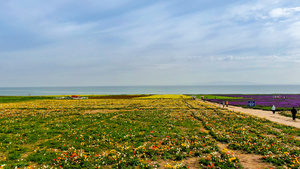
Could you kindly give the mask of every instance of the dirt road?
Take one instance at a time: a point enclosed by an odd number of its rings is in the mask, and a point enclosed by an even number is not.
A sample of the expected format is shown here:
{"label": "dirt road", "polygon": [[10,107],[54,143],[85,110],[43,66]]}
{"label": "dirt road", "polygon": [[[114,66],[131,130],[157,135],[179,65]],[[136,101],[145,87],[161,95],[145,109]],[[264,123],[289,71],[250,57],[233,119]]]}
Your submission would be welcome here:
{"label": "dirt road", "polygon": [[[271,121],[282,124],[295,127],[298,128],[300,128],[300,119],[296,119],[296,121],[294,121],[293,122],[292,117],[287,117],[280,115],[277,113],[273,114],[271,110],[269,111],[260,110],[254,109],[248,109],[234,106],[228,105],[230,106],[223,108],[226,109],[227,109],[238,112],[242,112],[248,114],[256,116],[263,118],[265,118]],[[214,103],[208,102],[217,106],[220,104]],[[208,103],[207,101],[206,103]]]}

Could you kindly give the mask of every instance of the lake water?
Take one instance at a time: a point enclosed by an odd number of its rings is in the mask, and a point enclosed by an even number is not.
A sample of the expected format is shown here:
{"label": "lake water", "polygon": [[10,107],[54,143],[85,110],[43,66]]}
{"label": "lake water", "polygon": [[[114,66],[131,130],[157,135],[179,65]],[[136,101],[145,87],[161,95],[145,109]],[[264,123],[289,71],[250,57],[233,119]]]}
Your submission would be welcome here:
{"label": "lake water", "polygon": [[30,96],[47,95],[69,95],[76,94],[80,95],[101,94],[109,94],[113,95],[120,94],[300,94],[300,85],[200,85],[196,86],[114,86],[86,87],[0,87],[0,96],[25,96],[32,95]]}

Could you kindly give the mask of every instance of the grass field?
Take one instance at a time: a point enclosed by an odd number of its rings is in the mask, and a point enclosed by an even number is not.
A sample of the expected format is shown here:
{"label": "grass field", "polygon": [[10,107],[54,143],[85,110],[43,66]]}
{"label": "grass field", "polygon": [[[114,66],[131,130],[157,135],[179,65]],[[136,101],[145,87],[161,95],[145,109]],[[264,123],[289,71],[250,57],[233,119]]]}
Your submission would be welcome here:
{"label": "grass field", "polygon": [[99,99],[75,100],[35,100],[22,102],[4,103],[0,104],[0,168],[124,168],[242,168],[246,165],[240,162],[247,155],[255,155],[265,168],[275,167],[280,168],[286,167],[293,168],[300,168],[300,130],[292,127],[276,124],[267,120],[224,110],[209,104],[174,96],[173,99],[165,98],[140,99],[136,97],[132,99]]}
{"label": "grass field", "polygon": [[29,101],[45,99],[51,99],[54,97],[52,96],[0,96],[0,103],[7,103],[18,102]]}
{"label": "grass field", "polygon": [[242,99],[242,97],[232,97],[228,96],[214,95],[194,95],[199,99],[203,99],[201,98],[206,99],[212,99],[223,100],[227,100],[230,99],[228,100],[235,99]]}

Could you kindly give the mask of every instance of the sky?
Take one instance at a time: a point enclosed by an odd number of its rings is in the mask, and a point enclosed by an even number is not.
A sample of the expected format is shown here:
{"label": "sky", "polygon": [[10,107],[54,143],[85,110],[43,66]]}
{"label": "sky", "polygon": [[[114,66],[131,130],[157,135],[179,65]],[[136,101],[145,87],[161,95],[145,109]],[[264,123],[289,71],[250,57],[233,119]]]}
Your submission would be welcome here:
{"label": "sky", "polygon": [[300,85],[300,1],[290,0],[197,0],[112,0],[19,0],[0,1],[0,87],[75,86],[122,86],[179,85],[224,84],[283,84]]}

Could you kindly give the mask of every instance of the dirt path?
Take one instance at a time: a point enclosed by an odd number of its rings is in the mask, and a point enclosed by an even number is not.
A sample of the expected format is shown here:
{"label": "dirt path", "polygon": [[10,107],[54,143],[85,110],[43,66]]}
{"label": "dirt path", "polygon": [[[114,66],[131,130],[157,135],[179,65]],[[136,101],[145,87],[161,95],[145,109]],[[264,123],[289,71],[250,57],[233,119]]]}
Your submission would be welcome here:
{"label": "dirt path", "polygon": [[228,144],[226,144],[218,142],[218,145],[221,150],[225,149],[225,148],[229,150],[233,153],[234,156],[239,158],[239,161],[241,165],[242,165],[244,169],[260,169],[273,168],[277,168],[268,163],[262,162],[262,160],[260,160],[264,157],[262,155],[252,154],[247,154],[241,150],[233,150],[228,148]]}
{"label": "dirt path", "polygon": [[[238,112],[240,112],[256,116],[263,118],[265,118],[271,121],[282,124],[295,127],[298,128],[300,128],[300,119],[296,119],[296,121],[294,121],[293,122],[292,117],[287,117],[280,115],[277,113],[273,114],[271,111],[267,111],[254,109],[248,109],[240,107],[233,106],[229,105],[230,106],[223,108],[226,109]],[[204,102],[207,103],[213,104],[219,107],[219,104],[215,103],[208,102]]]}

